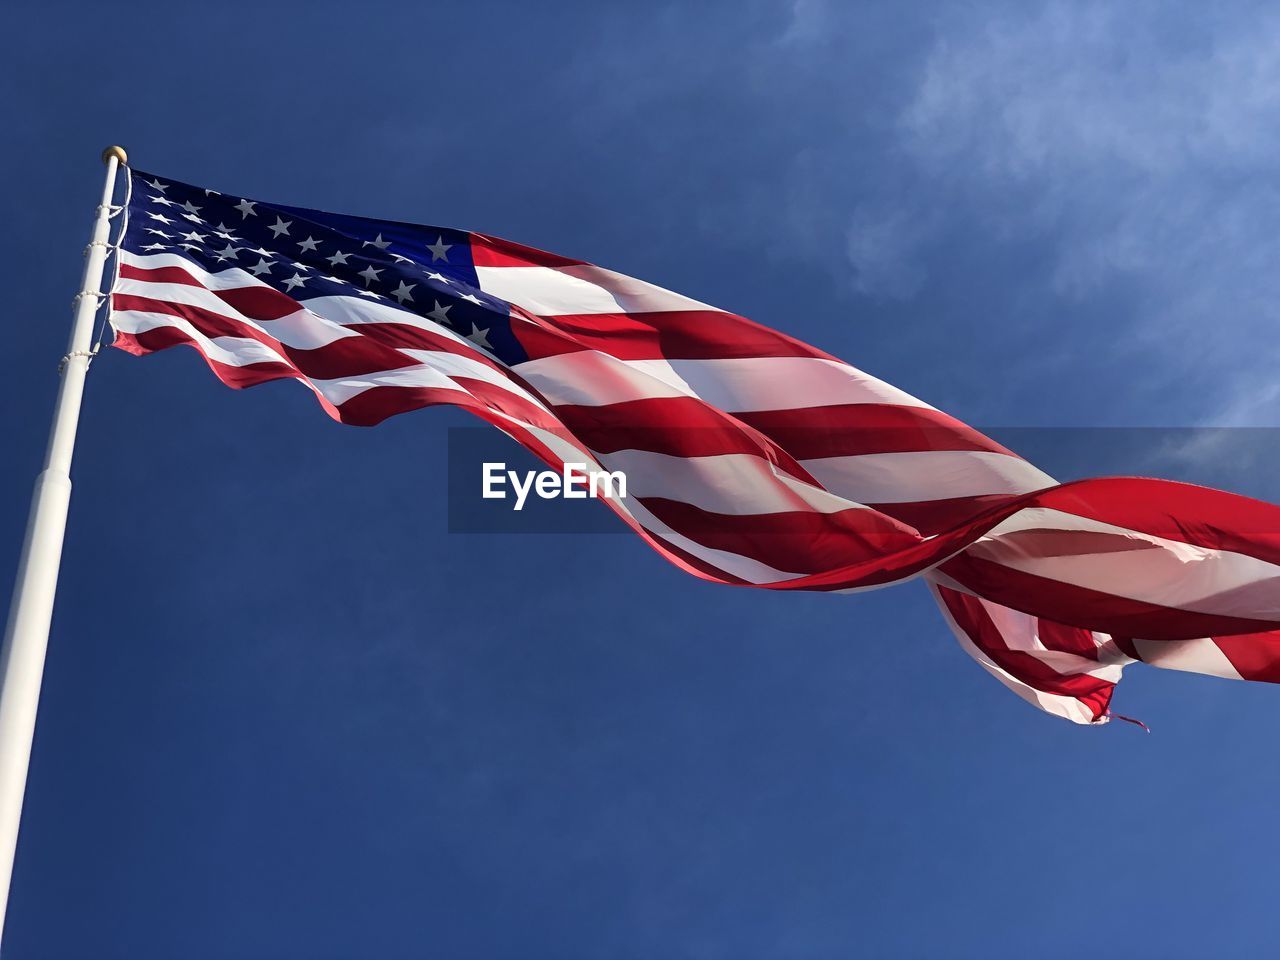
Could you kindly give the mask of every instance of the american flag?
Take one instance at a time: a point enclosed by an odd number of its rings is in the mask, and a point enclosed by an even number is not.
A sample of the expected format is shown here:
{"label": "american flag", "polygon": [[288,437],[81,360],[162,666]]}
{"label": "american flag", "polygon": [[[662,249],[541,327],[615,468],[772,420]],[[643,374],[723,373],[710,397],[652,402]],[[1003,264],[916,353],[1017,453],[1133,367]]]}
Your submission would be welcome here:
{"label": "american flag", "polygon": [[1079,723],[1104,723],[1123,667],[1132,661],[1232,678],[1280,682],[1280,507],[1201,487],[1145,478],[1108,478],[1060,484],[1025,460],[956,419],[814,347],[734,314],[607,269],[475,232],[342,215],[237,197],[131,169],[127,216],[111,298],[114,346],[138,355],[185,343],[199,351],[216,376],[234,389],[289,377],[308,387],[331,418],[360,426],[437,403],[462,407],[498,427],[556,469],[569,462],[626,474],[628,496],[607,501],[619,517],[671,563],[704,580],[740,586],[844,593],[923,578],[962,647],[1007,687],[1045,711]]}

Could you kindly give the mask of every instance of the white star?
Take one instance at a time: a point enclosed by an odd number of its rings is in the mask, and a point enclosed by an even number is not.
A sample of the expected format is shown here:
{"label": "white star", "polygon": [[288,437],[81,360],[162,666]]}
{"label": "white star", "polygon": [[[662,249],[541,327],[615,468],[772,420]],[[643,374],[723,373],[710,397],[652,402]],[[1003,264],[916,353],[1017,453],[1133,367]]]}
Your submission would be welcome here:
{"label": "white star", "polygon": [[468,293],[461,296],[460,299],[465,300],[477,305],[483,306],[484,302],[473,294]]}
{"label": "white star", "polygon": [[427,245],[427,249],[431,251],[433,263],[438,260],[442,259],[447,261],[447,253],[453,244],[444,244],[442,236],[438,236],[437,242],[432,245]]}
{"label": "white star", "polygon": [[190,213],[184,213],[182,217],[194,223],[201,224],[206,223],[198,215]]}
{"label": "white star", "polygon": [[331,282],[342,284],[346,284],[349,282],[331,275],[324,275],[322,278]]}
{"label": "white star", "polygon": [[180,205],[180,206],[189,213],[194,214],[198,214],[201,208],[197,207],[189,201],[187,201]]}
{"label": "white star", "polygon": [[163,193],[167,190],[167,184],[162,184],[157,179],[150,182],[144,181],[149,186]]}
{"label": "white star", "polygon": [[306,278],[301,277],[298,273],[284,281],[285,283],[286,291],[291,290],[295,287],[302,286],[306,283]]}
{"label": "white star", "polygon": [[220,255],[216,258],[220,261],[226,259],[236,259],[238,250],[229,244],[224,249],[216,252]]}
{"label": "white star", "polygon": [[487,349],[492,349],[492,345],[487,339],[488,330],[480,327],[479,325],[474,325],[471,333],[465,337],[477,345]]}
{"label": "white star", "polygon": [[264,257],[270,257],[275,256],[275,252],[260,247],[258,248],[251,249],[250,252],[256,253]]}
{"label": "white star", "polygon": [[311,237],[309,235],[306,240],[300,242],[299,246],[302,251],[315,251],[318,246],[318,242]]}
{"label": "white star", "polygon": [[162,196],[153,196],[149,198],[151,202],[164,206],[177,206],[174,202]]}
{"label": "white star", "polygon": [[166,249],[165,244],[155,243],[144,247],[143,249],[148,251],[155,250],[161,250]]}
{"label": "white star", "polygon": [[370,290],[359,290],[357,291],[360,295],[372,298],[380,298],[380,295]]}
{"label": "white star", "polygon": [[251,272],[257,276],[259,276],[270,273],[271,265],[264,259],[260,259],[259,263],[255,266],[249,268]]}
{"label": "white star", "polygon": [[150,213],[147,215],[152,219],[153,219],[168,225],[174,222],[162,214]]}
{"label": "white star", "polygon": [[214,231],[214,235],[229,241],[231,241],[239,239],[222,227],[220,224],[218,229]]}
{"label": "white star", "polygon": [[366,286],[370,285],[374,280],[378,279],[378,275],[382,270],[373,268],[371,264],[365,270],[357,274],[366,279]]}
{"label": "white star", "polygon": [[233,206],[241,213],[243,219],[244,218],[257,215],[255,209],[256,203],[243,199],[240,203]]}
{"label": "white star", "polygon": [[218,196],[222,195],[218,191],[207,188],[204,190],[205,196],[213,195]]}
{"label": "white star", "polygon": [[193,231],[181,235],[184,239],[195,242],[204,242],[205,236]]}
{"label": "white star", "polygon": [[407,301],[412,302],[413,300],[410,292],[417,285],[408,285],[402,280],[399,285],[395,290],[391,291],[391,296],[395,297],[399,303],[403,305]]}
{"label": "white star", "polygon": [[374,241],[365,241],[362,243],[362,247],[371,245],[381,251],[390,246],[390,241],[385,241],[383,238],[381,233],[379,233]]}
{"label": "white star", "polygon": [[412,262],[411,258],[405,257],[401,255],[395,253],[391,253],[390,256],[398,263],[410,263]]}
{"label": "white star", "polygon": [[443,306],[437,301],[433,301],[434,308],[426,315],[431,319],[444,324],[450,323],[448,313],[452,306]]}
{"label": "white star", "polygon": [[426,275],[429,279],[435,280],[441,283],[445,283],[447,284],[451,282],[447,276],[432,272],[427,272]]}
{"label": "white star", "polygon": [[163,237],[171,240],[172,236],[164,231],[152,228],[146,228],[146,232]]}
{"label": "white star", "polygon": [[192,251],[200,251],[199,247],[193,244],[189,243],[185,243],[178,245],[182,248]]}
{"label": "white star", "polygon": [[346,265],[348,259],[350,254],[339,252],[335,252],[335,254],[327,258],[328,262],[333,265]]}
{"label": "white star", "polygon": [[288,235],[290,226],[292,225],[292,221],[284,221],[277,215],[277,222],[269,227],[277,238],[282,235]]}

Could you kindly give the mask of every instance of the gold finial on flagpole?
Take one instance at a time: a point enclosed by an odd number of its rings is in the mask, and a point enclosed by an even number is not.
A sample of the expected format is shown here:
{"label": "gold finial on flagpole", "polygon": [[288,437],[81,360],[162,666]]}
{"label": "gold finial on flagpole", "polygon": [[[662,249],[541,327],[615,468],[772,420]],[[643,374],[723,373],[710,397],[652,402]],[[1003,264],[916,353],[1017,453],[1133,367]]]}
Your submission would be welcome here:
{"label": "gold finial on flagpole", "polygon": [[118,145],[112,145],[103,150],[101,159],[105,165],[109,160],[113,155],[122,167],[128,164],[127,155],[125,149]]}

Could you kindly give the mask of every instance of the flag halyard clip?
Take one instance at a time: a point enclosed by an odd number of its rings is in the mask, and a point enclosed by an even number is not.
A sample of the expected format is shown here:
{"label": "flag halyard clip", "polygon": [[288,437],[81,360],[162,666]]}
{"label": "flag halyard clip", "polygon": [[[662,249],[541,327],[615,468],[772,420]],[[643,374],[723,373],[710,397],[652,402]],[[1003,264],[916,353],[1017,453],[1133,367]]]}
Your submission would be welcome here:
{"label": "flag halyard clip", "polygon": [[65,371],[67,364],[73,359],[79,357],[85,358],[86,362],[86,366],[90,365],[99,352],[100,347],[100,343],[94,345],[94,348],[88,351],[72,351],[63,356],[58,366],[58,373],[61,374]]}

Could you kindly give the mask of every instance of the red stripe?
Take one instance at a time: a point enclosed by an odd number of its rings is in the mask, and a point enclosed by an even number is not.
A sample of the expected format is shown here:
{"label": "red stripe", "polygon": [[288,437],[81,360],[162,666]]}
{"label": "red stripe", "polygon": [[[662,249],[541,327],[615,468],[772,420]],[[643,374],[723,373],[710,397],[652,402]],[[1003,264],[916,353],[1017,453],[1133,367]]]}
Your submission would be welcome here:
{"label": "red stripe", "polygon": [[[464,345],[442,333],[411,324],[412,323],[378,322],[343,324],[344,328],[397,349],[401,348],[462,353],[466,349]],[[493,362],[486,356],[476,351],[476,358],[495,369],[506,370]]]}
{"label": "red stripe", "polygon": [[431,330],[408,323],[384,322],[343,324],[344,328],[394,349],[406,349],[447,352],[473,360],[530,389],[511,369],[493,360],[470,344]]}
{"label": "red stripe", "polygon": [[866,505],[913,527],[926,536],[936,535],[967,523],[987,509],[1018,500],[1018,495],[991,494],[970,497],[952,498],[929,501]]}
{"label": "red stripe", "polygon": [[471,409],[483,408],[481,403],[457,391],[443,388],[387,386],[376,386],[362,392],[338,406],[340,422],[361,426],[375,426],[391,416],[430,406],[446,404]]}
{"label": "red stripe", "polygon": [[338,340],[317,348],[305,349],[282,345],[281,349],[303,374],[314,380],[327,380],[362,376],[420,365],[419,361],[367,338],[352,337]]}
{"label": "red stripe", "polygon": [[281,292],[267,286],[247,286],[239,288],[214,289],[210,291],[243,315],[251,319],[261,321],[271,321],[293,314],[304,308],[302,304]]}
{"label": "red stripe", "polygon": [[748,454],[763,457],[795,477],[819,486],[811,476],[791,455],[764,436],[702,400],[692,397],[645,398],[600,406],[555,404],[556,413],[588,447],[601,454],[633,449],[684,457]]}
{"label": "red stripe", "polygon": [[937,410],[888,404],[844,404],[831,406],[735,413],[735,417],[775,440],[799,460],[893,452],[944,451],[982,451],[1017,456],[972,428]]}
{"label": "red stripe", "polygon": [[1069,653],[1095,660],[1098,660],[1098,643],[1092,631],[1059,623],[1046,618],[1037,618],[1037,634],[1041,642],[1047,649]]}
{"label": "red stripe", "polygon": [[575,265],[581,265],[583,261],[570,259],[535,248],[499,238],[477,233],[470,233],[472,262],[476,267],[499,267],[526,266],[557,267]]}
{"label": "red stripe", "polygon": [[1024,572],[990,561],[961,554],[939,566],[941,571],[974,592],[994,602],[1034,615],[1104,633],[1157,640],[1178,640],[1275,630],[1274,622],[1204,613],[1164,606],[1118,596]]}
{"label": "red stripe", "polygon": [[230,337],[249,339],[265,344],[288,358],[300,372],[312,379],[323,380],[358,376],[419,365],[418,361],[373,339],[364,337],[345,337],[319,347],[306,349],[285,345],[253,325],[231,317],[224,316],[194,305],[147,298],[129,294],[113,294],[114,309],[158,313],[185,319],[199,332],[209,338]]}
{"label": "red stripe", "polygon": [[1062,511],[1169,539],[1204,547],[1241,553],[1280,565],[1280,506],[1217,490],[1179,482],[1146,478],[1121,477],[1092,479],[1046,491],[1042,504]]}
{"label": "red stripe", "polygon": [[210,338],[223,337],[233,337],[253,339],[265,343],[275,349],[279,349],[279,342],[247,323],[192,305],[131,294],[113,293],[112,306],[115,311],[133,311],[162,314],[187,320],[201,333]]}
{"label": "red stripe", "polygon": [[690,573],[703,579],[717,583],[736,586],[755,586],[748,581],[728,572],[674,544],[660,535],[646,529],[636,531],[658,552]]}
{"label": "red stripe", "polygon": [[1043,692],[1076,699],[1089,708],[1095,719],[1106,713],[1114,688],[1114,683],[1085,674],[1061,674],[1030,653],[1010,649],[986,610],[977,598],[943,587],[938,587],[939,597],[954,620],[976,646],[998,666],[1028,686]]}
{"label": "red stripe", "polygon": [[1280,630],[1259,633],[1214,637],[1214,641],[1244,680],[1280,683]]}
{"label": "red stripe", "polygon": [[264,285],[250,283],[241,287],[225,289],[214,289],[207,286],[193,274],[181,267],[171,266],[144,268],[122,263],[120,269],[120,277],[147,282],[177,284],[197,287],[207,291],[230,305],[240,313],[250,319],[267,321],[279,319],[304,308],[299,302],[279,291]]}
{"label": "red stripe", "polygon": [[812,574],[849,562],[853,556],[874,556],[899,549],[914,542],[914,536],[870,511],[856,508],[829,514],[806,511],[766,514],[730,515],[708,511],[685,502],[657,497],[639,497],[640,502],[673,530],[709,548],[727,551],[751,558],[781,571],[802,574]]}
{"label": "red stripe", "polygon": [[274,380],[299,377],[298,371],[286,363],[261,362],[242,366],[229,365],[209,358],[186,333],[174,327],[160,327],[137,334],[117,332],[113,346],[136,355],[151,353],[177,345],[188,345],[197,350],[217,377],[225,384],[235,389],[243,389]]}
{"label": "red stripe", "polygon": [[[1244,680],[1274,683],[1280,683],[1280,631],[1246,633],[1210,638]],[[1114,637],[1115,644],[1131,659],[1145,661],[1131,638]]]}
{"label": "red stripe", "polygon": [[[177,317],[190,310],[203,315],[196,318],[186,317],[206,336],[258,334],[253,338],[284,351],[293,364],[264,362],[239,366],[221,363],[200,352],[221,381],[238,389],[285,377],[321,380],[363,376],[421,365],[415,360],[365,338],[350,337],[311,351],[284,347],[276,341],[235,321],[186,305],[155,301]],[[336,418],[357,425],[373,425],[392,415],[443,401],[433,399],[425,403],[414,398],[424,390],[432,397],[439,393],[452,394],[454,404],[465,405],[472,403],[462,392],[430,388],[379,386],[363,392],[340,406],[346,413]],[[563,436],[569,435],[562,423],[542,407],[487,381],[454,375],[451,379],[473,395],[475,405],[495,409]],[[118,333],[114,346],[139,355],[186,343],[200,350],[200,345],[178,327],[163,326],[137,334]],[[206,321],[220,321],[237,327],[231,334],[218,331],[222,325]],[[387,351],[399,360],[393,365],[378,352]],[[350,349],[335,350],[339,345],[349,345]],[[127,309],[152,309],[151,305]]]}
{"label": "red stripe", "polygon": [[[525,423],[542,428],[567,438],[567,432],[557,420],[544,410],[522,398],[486,381],[457,376],[450,378],[467,393],[446,388],[380,385],[365,390],[339,405],[342,422],[370,427],[396,414],[435,404],[447,403],[475,410],[496,410]],[[508,423],[498,417],[492,421],[505,429]]]}
{"label": "red stripe", "polygon": [[[919,570],[962,547],[1021,505],[1039,505],[1181,542],[1247,554],[1280,565],[1280,508],[1243,497],[1167,481],[1122,478],[1070,484],[1027,497],[974,497],[881,507],[885,516],[862,510],[733,517],[658,498],[642,501],[659,519],[695,542],[808,576],[773,586],[779,589],[836,589],[888,582]],[[696,400],[676,398],[602,407],[571,406],[560,411],[580,439],[601,450],[646,449],[687,457],[733,452],[764,456],[789,471],[801,472],[796,460],[915,450],[1005,450],[965,425],[937,411],[880,404],[752,413],[733,418]],[[1213,636],[1242,675],[1273,680],[1280,677],[1280,632],[1268,621],[1196,613],[1124,598],[1017,571],[994,562],[960,554],[943,564],[943,571],[993,601],[1038,616],[1041,638],[1048,648],[1097,657],[1091,630],[1163,640]],[[829,355],[739,317],[708,309],[672,312],[548,317],[516,325],[531,357],[596,348],[623,359],[686,359]],[[398,324],[350,325],[360,335],[307,351],[288,348],[244,322],[203,308],[117,294],[115,306],[182,316],[204,335],[250,337],[281,351],[291,361],[235,367],[205,359],[223,382],[239,387],[303,373],[316,379],[364,375],[416,364],[396,348],[439,349],[474,358],[499,371],[504,368],[446,338]],[[444,403],[465,407],[519,435],[519,429],[494,414],[499,410],[564,434],[557,418],[489,383],[462,379],[475,396],[434,388],[375,387],[329,412],[350,423],[372,423],[415,407]],[[1007,649],[984,610],[957,600],[993,661],[1040,689],[1063,680],[1032,654]],[[261,284],[211,292],[244,315],[269,322],[302,309],[298,301]],[[562,266],[577,262],[478,234],[471,243],[479,266]],[[1098,534],[1047,530],[1022,537],[1035,555],[1076,555],[1097,549]],[[141,354],[191,340],[175,328],[158,328],[136,336],[120,334],[116,346]],[[645,538],[673,561],[711,580],[741,582],[651,534]],[[178,267],[143,269],[124,264],[121,275],[136,280],[203,287],[193,275]],[[925,542],[890,521],[892,516],[937,536]],[[530,435],[520,441],[555,461]]]}
{"label": "red stripe", "polygon": [[835,358],[799,341],[735,315],[710,309],[661,312],[543,316],[534,325],[516,325],[513,329],[531,359],[595,348],[622,360],[663,359],[717,359],[775,357]]}
{"label": "red stripe", "polygon": [[185,269],[178,266],[167,266],[151,268],[138,267],[129,263],[121,262],[119,269],[120,278],[150,282],[177,284],[201,287],[205,289],[204,285]]}
{"label": "red stripe", "polygon": [[1137,650],[1132,639],[1119,636],[1112,636],[1112,639],[1115,643],[1118,649],[1126,656],[1133,660],[1141,661],[1142,659]]}

